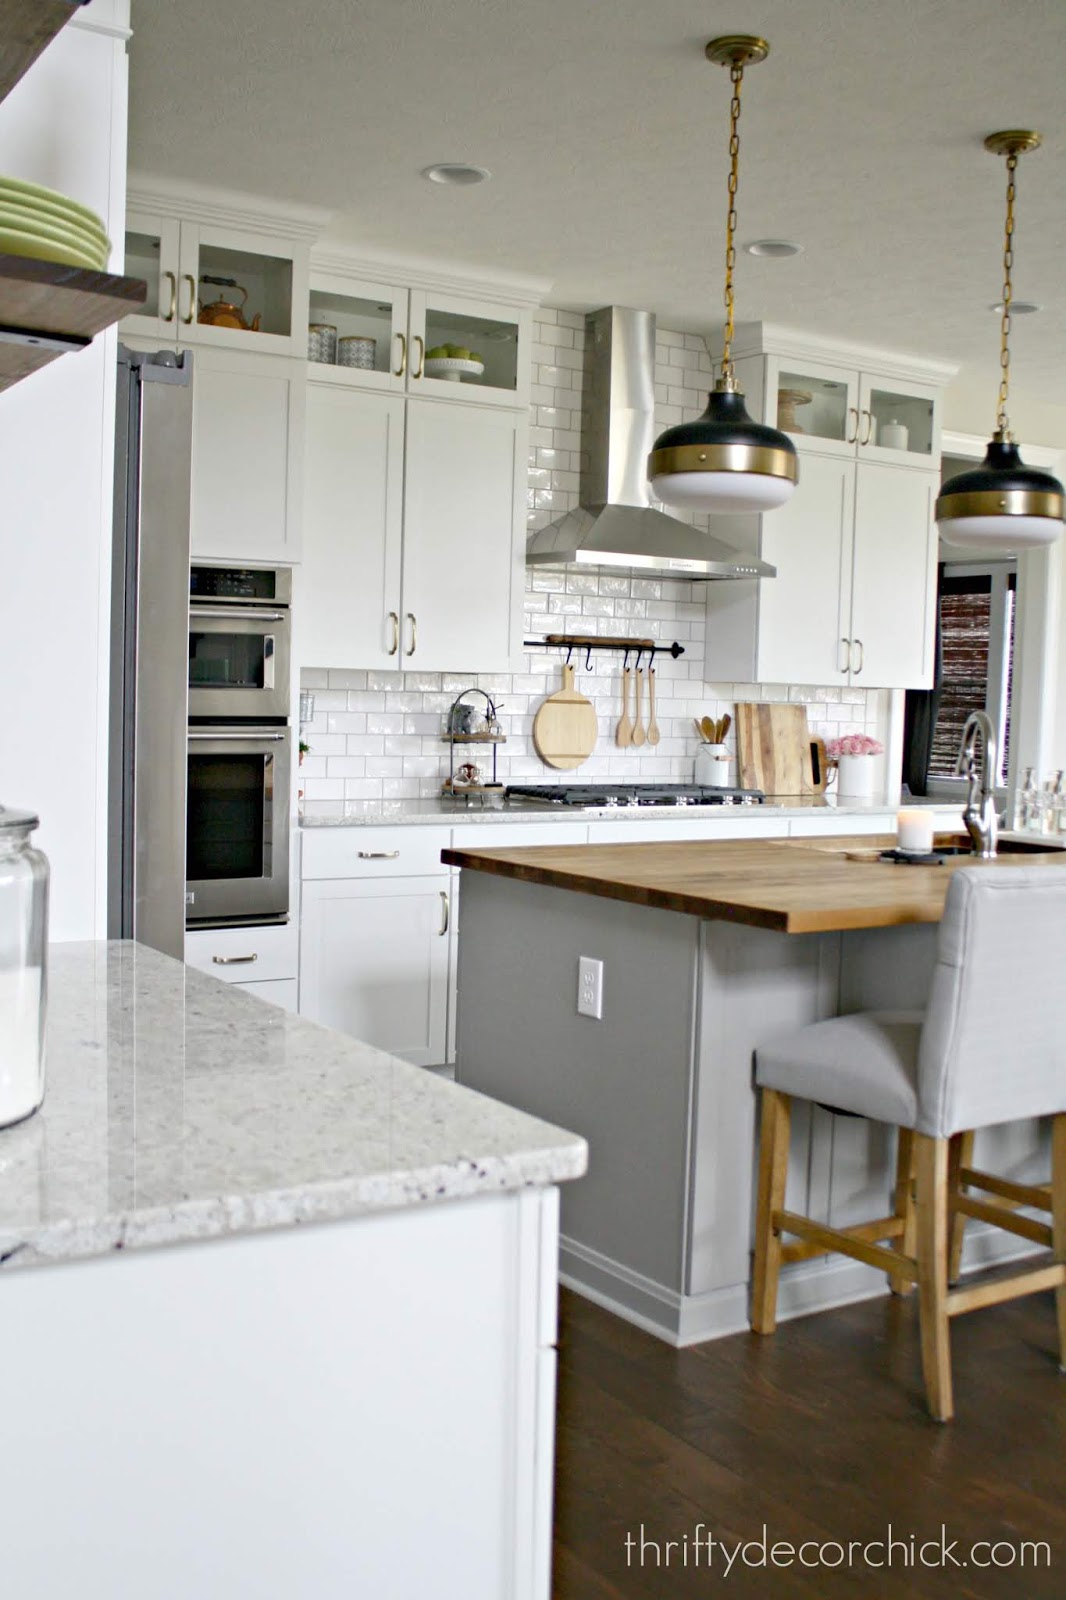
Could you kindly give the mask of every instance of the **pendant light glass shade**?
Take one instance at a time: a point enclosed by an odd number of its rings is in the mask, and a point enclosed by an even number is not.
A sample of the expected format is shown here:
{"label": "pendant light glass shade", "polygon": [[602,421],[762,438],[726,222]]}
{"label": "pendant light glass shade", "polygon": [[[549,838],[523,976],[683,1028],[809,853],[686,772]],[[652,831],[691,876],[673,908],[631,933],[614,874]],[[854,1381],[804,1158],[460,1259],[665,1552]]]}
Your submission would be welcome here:
{"label": "pendant light glass shade", "polygon": [[1008,552],[1049,545],[1062,533],[1064,514],[1064,485],[1050,473],[1024,465],[1009,430],[1007,410],[1010,376],[1009,340],[1013,294],[1015,172],[1020,154],[1040,147],[1041,135],[1029,130],[1010,130],[989,135],[983,143],[991,153],[1006,156],[1008,173],[1000,357],[1001,371],[996,426],[982,465],[955,476],[941,487],[935,514],[941,538],[948,545],[964,548],[988,548]]}
{"label": "pendant light glass shade", "polygon": [[734,332],[734,272],[739,143],[740,90],[744,66],[764,60],[770,48],[764,39],[745,35],[716,38],[705,47],[708,60],[729,67],[733,91],[730,119],[730,164],[726,234],[725,319],[721,376],[700,419],[668,428],[655,442],[646,466],[652,492],[659,501],[679,509],[716,513],[761,512],[780,507],[791,495],[798,479],[798,458],[792,442],[778,429],[752,421],[734,376],[731,348]]}
{"label": "pendant light glass shade", "polygon": [[697,420],[672,426],[659,437],[649,457],[648,470],[653,494],[663,503],[681,509],[719,513],[761,512],[777,508],[790,498],[798,478],[798,459],[794,446],[784,433],[749,418],[741,391],[719,385],[709,397],[708,409]]}
{"label": "pendant light glass shade", "polygon": [[988,546],[1007,551],[1052,544],[1063,530],[1064,492],[1062,483],[1049,472],[1026,466],[1021,460],[1017,445],[996,435],[989,444],[982,465],[962,473],[943,484],[936,505],[936,518],[942,540],[950,545],[966,548]]}

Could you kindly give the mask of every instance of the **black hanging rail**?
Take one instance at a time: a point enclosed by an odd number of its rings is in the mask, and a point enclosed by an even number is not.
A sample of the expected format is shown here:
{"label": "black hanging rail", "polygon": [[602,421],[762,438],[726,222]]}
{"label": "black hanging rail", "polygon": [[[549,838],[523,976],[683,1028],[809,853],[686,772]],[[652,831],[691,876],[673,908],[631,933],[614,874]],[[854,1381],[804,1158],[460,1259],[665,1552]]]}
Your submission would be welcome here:
{"label": "black hanging rail", "polygon": [[630,654],[636,651],[638,667],[643,655],[647,653],[650,666],[656,654],[669,654],[675,659],[686,652],[684,647],[676,641],[666,645],[654,639],[635,637],[616,637],[597,635],[550,634],[541,639],[524,641],[524,648],[566,649],[568,665],[575,650],[584,650],[586,654],[585,670],[592,671],[592,653],[596,650],[603,650],[624,652],[626,666]]}

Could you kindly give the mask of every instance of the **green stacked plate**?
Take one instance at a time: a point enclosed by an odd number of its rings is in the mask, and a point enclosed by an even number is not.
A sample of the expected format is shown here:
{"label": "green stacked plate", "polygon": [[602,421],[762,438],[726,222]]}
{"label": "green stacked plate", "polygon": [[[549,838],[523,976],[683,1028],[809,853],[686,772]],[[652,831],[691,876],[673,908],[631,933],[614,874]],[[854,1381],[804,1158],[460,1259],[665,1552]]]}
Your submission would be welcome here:
{"label": "green stacked plate", "polygon": [[111,246],[101,220],[88,208],[53,190],[21,180],[0,177],[0,251],[100,270],[106,268]]}

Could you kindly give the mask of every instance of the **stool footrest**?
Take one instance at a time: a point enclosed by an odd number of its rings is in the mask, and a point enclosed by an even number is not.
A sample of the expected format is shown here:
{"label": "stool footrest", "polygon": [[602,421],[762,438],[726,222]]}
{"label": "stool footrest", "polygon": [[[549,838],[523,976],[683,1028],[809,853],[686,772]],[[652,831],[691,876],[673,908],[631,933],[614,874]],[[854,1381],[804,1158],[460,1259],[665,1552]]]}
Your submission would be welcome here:
{"label": "stool footrest", "polygon": [[1060,1263],[984,1283],[949,1292],[946,1303],[949,1317],[1042,1291],[1066,1285],[1066,1264]]}
{"label": "stool footrest", "polygon": [[957,1194],[951,1198],[950,1204],[954,1211],[980,1221],[985,1222],[1037,1243],[1047,1248],[1052,1247],[1052,1228],[1047,1224],[1018,1214],[1006,1204],[983,1201],[967,1195]]}
{"label": "stool footrest", "polygon": [[899,1237],[904,1232],[904,1219],[895,1216],[858,1224],[842,1229],[835,1229],[790,1212],[774,1212],[772,1223],[775,1232],[794,1235],[803,1240],[802,1244],[784,1246],[781,1261],[789,1264],[830,1252],[843,1253],[896,1277],[917,1281],[917,1268],[915,1262],[896,1251],[884,1248],[875,1241]]}
{"label": "stool footrest", "polygon": [[964,1167],[959,1171],[958,1180],[961,1187],[977,1188],[985,1192],[993,1194],[1016,1205],[1051,1210],[1051,1187],[1044,1185],[1027,1185],[969,1168]]}

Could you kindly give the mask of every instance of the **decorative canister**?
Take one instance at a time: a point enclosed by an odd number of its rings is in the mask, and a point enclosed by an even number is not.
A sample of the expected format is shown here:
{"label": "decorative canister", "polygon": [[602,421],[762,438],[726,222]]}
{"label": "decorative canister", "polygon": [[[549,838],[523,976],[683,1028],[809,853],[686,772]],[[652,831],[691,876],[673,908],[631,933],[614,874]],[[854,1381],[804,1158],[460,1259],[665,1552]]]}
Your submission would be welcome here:
{"label": "decorative canister", "polygon": [[731,763],[727,746],[723,744],[703,744],[697,751],[694,762],[693,780],[696,784],[712,787],[729,787],[731,783]]}
{"label": "decorative canister", "polygon": [[44,1095],[44,1033],[46,1002],[46,963],[48,864],[46,857],[30,845],[30,835],[39,823],[36,815],[0,806],[0,1128],[19,1121],[38,1109]]}
{"label": "decorative canister", "polygon": [[334,364],[337,359],[337,326],[325,324],[310,324],[308,328],[308,361],[319,363]]}
{"label": "decorative canister", "polygon": [[897,419],[892,419],[881,427],[879,442],[882,447],[886,448],[906,451],[909,447],[909,431],[906,425],[901,423]]}
{"label": "decorative canister", "polygon": [[343,367],[371,370],[375,367],[376,340],[370,337],[358,336],[347,336],[339,339],[337,345],[337,363]]}

